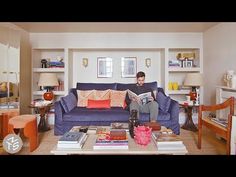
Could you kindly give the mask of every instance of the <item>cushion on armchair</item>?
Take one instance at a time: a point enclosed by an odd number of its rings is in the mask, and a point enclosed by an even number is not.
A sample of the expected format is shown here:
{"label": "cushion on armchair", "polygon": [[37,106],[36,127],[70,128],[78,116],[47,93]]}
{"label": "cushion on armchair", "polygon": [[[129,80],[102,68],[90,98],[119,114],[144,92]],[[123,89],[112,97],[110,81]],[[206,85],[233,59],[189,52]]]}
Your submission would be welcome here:
{"label": "cushion on armchair", "polygon": [[161,92],[158,92],[157,95],[157,102],[159,105],[160,110],[161,110],[166,113],[168,112],[171,102],[171,98],[166,96]]}
{"label": "cushion on armchair", "polygon": [[72,93],[70,93],[66,96],[61,98],[61,102],[62,106],[66,113],[70,112],[75,106],[76,108],[77,102],[76,96]]}

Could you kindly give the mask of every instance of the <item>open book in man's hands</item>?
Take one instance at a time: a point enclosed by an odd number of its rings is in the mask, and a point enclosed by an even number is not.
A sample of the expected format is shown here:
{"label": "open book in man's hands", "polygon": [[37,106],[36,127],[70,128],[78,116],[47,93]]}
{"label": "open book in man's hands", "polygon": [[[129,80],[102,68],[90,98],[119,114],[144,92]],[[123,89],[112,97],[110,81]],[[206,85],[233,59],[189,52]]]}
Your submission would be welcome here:
{"label": "open book in man's hands", "polygon": [[154,100],[153,99],[151,92],[148,92],[137,95],[137,94],[129,90],[128,89],[128,93],[129,99],[133,100],[133,99],[137,100],[137,102],[141,105],[143,105],[149,102],[150,101]]}

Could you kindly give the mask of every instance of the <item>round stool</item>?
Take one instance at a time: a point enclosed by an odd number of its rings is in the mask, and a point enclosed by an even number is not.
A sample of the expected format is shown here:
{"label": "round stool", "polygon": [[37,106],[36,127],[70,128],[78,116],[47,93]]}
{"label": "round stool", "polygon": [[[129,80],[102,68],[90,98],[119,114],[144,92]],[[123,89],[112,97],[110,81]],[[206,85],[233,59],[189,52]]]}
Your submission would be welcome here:
{"label": "round stool", "polygon": [[2,122],[2,128],[1,133],[3,140],[4,138],[4,137],[8,135],[9,130],[8,129],[8,123],[10,119],[14,117],[19,115],[19,111],[10,111],[2,113],[1,117],[2,116],[1,120]]}
{"label": "round stool", "polygon": [[37,120],[35,115],[19,115],[14,117],[9,120],[8,127],[9,133],[15,133],[14,129],[24,129],[24,136],[28,138],[29,138],[30,150],[30,152],[34,151],[38,146],[38,137],[37,124]]}

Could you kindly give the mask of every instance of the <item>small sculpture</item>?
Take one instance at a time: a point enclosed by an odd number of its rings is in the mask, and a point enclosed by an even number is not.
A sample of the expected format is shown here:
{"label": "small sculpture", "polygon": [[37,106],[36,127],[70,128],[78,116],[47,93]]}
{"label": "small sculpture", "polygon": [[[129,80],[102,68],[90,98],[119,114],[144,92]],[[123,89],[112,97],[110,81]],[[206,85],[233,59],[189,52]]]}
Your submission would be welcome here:
{"label": "small sculpture", "polygon": [[42,68],[47,68],[47,60],[45,59],[41,59]]}

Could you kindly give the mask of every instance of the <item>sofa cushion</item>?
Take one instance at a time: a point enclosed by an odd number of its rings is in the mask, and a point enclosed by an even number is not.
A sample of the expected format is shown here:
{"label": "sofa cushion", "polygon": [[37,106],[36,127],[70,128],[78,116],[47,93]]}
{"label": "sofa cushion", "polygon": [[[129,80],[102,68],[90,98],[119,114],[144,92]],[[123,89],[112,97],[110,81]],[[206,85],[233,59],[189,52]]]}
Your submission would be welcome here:
{"label": "sofa cushion", "polygon": [[89,99],[95,99],[94,94],[94,90],[77,90],[77,98],[78,96],[77,105],[79,107],[86,107],[87,105],[88,98]]}
{"label": "sofa cushion", "polygon": [[124,108],[126,107],[125,100],[126,95],[127,91],[125,90],[126,91],[111,90],[110,94],[111,102],[111,107],[120,107]]}
{"label": "sofa cushion", "polygon": [[112,90],[108,89],[106,90],[94,90],[94,100],[105,100],[110,99],[110,91]]}
{"label": "sofa cushion", "polygon": [[158,86],[156,81],[154,82],[152,82],[144,83],[144,86],[152,89],[153,91],[157,90],[157,86]]}
{"label": "sofa cushion", "polygon": [[78,90],[94,90],[92,89],[97,90],[105,90],[109,89],[116,90],[117,86],[116,88],[117,84],[115,83],[77,83],[76,88]]}
{"label": "sofa cushion", "polygon": [[164,112],[167,113],[169,109],[171,102],[171,98],[164,95],[162,92],[158,92],[157,95],[157,102],[159,105],[159,109]]}
{"label": "sofa cushion", "polygon": [[110,106],[111,100],[110,99],[104,100],[92,100],[88,99],[87,109],[88,108],[98,108],[102,109],[100,108],[105,109],[103,108],[108,109],[112,106]]}
{"label": "sofa cushion", "polygon": [[94,122],[101,121],[124,121],[122,122],[128,121],[129,117],[129,112],[119,107],[115,107],[108,109],[88,109],[84,107],[75,107],[74,109],[69,112],[64,114],[63,119],[63,121],[72,121],[85,122],[92,121],[90,122],[96,121]]}
{"label": "sofa cushion", "polygon": [[66,113],[70,111],[75,107],[76,107],[77,103],[77,101],[76,96],[72,93],[70,93],[66,96],[61,98],[61,103],[63,108]]}
{"label": "sofa cushion", "polygon": [[117,90],[122,90],[122,91],[132,88],[134,86],[136,85],[133,83],[129,83],[125,84],[121,83],[117,83]]}

